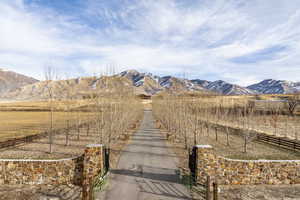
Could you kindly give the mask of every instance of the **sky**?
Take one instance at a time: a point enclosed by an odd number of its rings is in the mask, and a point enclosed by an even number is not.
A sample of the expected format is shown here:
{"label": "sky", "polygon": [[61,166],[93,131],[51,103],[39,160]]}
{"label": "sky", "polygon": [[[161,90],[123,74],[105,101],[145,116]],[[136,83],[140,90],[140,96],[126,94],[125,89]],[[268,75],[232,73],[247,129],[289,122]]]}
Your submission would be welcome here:
{"label": "sky", "polygon": [[117,72],[122,70],[133,69],[158,75],[172,75],[193,79],[197,78],[213,81],[219,79],[244,86],[252,84],[268,78],[295,81],[300,81],[300,0],[159,0],[0,0],[0,67],[34,77],[42,80],[45,67],[52,66],[65,78],[101,74],[112,68]]}

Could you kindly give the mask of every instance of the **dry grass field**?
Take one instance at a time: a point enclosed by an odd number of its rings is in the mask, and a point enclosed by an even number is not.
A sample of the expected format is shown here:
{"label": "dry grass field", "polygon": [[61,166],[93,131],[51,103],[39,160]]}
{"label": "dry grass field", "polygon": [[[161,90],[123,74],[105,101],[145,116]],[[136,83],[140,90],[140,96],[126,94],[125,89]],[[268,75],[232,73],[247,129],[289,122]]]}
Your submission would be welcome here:
{"label": "dry grass field", "polygon": [[[50,105],[49,101],[13,101],[11,102],[0,102],[0,111],[49,111],[50,109]],[[59,111],[66,110],[69,106],[70,110],[72,108],[78,108],[78,107],[91,104],[91,101],[83,100],[59,100],[61,101],[56,100],[54,103],[55,105],[54,110]]]}
{"label": "dry grass field", "polygon": [[140,100],[134,98],[134,96],[127,96],[123,97],[119,95],[115,98],[100,98],[80,100],[64,101],[54,101],[50,103],[46,101],[28,102],[12,102],[0,103],[0,142],[4,142],[10,139],[21,138],[25,136],[48,132],[44,137],[30,142],[4,149],[0,149],[0,158],[19,158],[42,159],[50,159],[71,157],[82,153],[87,144],[96,143],[101,143],[114,148],[117,152],[127,138],[127,134],[136,127],[136,123],[142,118],[142,113],[143,107]]}
{"label": "dry grass field", "polygon": [[[50,112],[48,111],[6,111],[4,112],[0,112],[0,123],[1,121],[0,130],[0,141],[4,141],[8,139],[24,137],[25,136],[32,135],[44,132],[49,130]],[[53,125],[55,129],[60,129],[66,127],[67,119],[74,123],[77,119],[80,119],[81,123],[87,121],[93,117],[94,113],[90,112],[74,112],[71,114],[67,112],[54,112],[54,120]]]}
{"label": "dry grass field", "polygon": [[[11,147],[10,148],[0,149],[0,158],[9,159],[53,159],[68,158],[80,155],[82,154],[87,144],[99,143],[100,137],[99,133],[97,132],[97,128],[94,123],[94,125],[81,127],[79,131],[75,129],[70,130],[69,135],[69,143],[66,147],[66,136],[64,133],[53,136],[53,144],[52,146],[53,150],[51,154],[49,152],[49,146],[47,137],[39,139],[29,143]],[[121,135],[112,139],[112,143],[109,147],[113,150],[112,153],[111,160],[113,167],[117,162],[118,156],[122,148],[126,143],[129,137],[122,137]],[[138,124],[135,124],[125,131],[123,131],[122,135],[128,134],[129,135],[133,133],[138,125]],[[140,121],[135,121],[137,123]]]}

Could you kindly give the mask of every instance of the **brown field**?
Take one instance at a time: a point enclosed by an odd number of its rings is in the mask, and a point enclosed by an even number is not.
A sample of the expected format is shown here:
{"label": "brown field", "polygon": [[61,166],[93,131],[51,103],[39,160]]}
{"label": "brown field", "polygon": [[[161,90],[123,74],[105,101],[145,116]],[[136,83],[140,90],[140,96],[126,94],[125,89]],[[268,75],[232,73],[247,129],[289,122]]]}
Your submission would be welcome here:
{"label": "brown field", "polygon": [[[49,125],[50,117],[50,112],[40,111],[36,112],[28,111],[6,111],[4,112],[0,112],[0,119],[1,123],[0,128],[0,141],[4,141],[8,139],[24,137],[25,136],[37,134],[49,130],[50,124]],[[95,113],[87,112],[75,112],[71,114],[67,112],[54,112],[54,121],[53,126],[57,129],[66,127],[66,121],[69,120],[73,122],[79,117],[82,122],[86,121],[92,117]]]}
{"label": "brown field", "polygon": [[[66,135],[63,133],[54,136],[52,148],[53,148],[53,152],[50,155],[49,150],[48,137],[42,138],[29,143],[11,147],[10,148],[0,149],[0,158],[7,159],[53,159],[68,158],[77,156],[82,154],[87,144],[99,143],[100,136],[95,125],[90,125],[89,128],[86,126],[79,128],[79,134],[77,129],[71,129],[69,133],[69,144],[70,145],[66,146]],[[113,167],[116,163],[120,152],[122,148],[126,143],[129,137],[122,137],[121,136],[113,138],[110,148],[113,149],[111,159],[111,163]],[[132,134],[138,126],[136,123],[132,128],[122,132],[122,134]],[[105,137],[109,137],[106,134]]]}
{"label": "brown field", "polygon": [[[113,147],[118,150],[118,147],[123,141],[128,139],[128,137],[119,140],[122,136],[127,133],[138,120],[142,118],[142,106],[141,102],[133,98],[127,97],[126,102],[121,98],[116,98],[112,100],[108,99],[81,100],[67,101],[52,101],[53,116],[52,131],[56,134],[51,134],[51,108],[49,102],[45,101],[29,102],[16,102],[0,103],[0,143],[10,139],[21,138],[25,136],[47,132],[49,136],[28,143],[4,149],[0,149],[0,158],[28,158],[49,159],[70,157],[81,154],[86,145],[92,143],[101,143],[110,146],[118,145]],[[49,155],[50,148],[50,142],[52,148],[51,152]],[[52,135],[52,143],[50,139],[50,135]]]}
{"label": "brown field", "polygon": [[[47,101],[16,101],[14,102],[0,102],[0,111],[41,111],[50,110],[50,106],[49,108],[50,103]],[[66,101],[56,101],[54,102],[55,106],[54,110],[62,110],[66,109],[67,106],[72,107],[78,107],[82,105],[86,105],[91,103],[90,102],[83,100],[74,100],[70,101],[64,100]]]}

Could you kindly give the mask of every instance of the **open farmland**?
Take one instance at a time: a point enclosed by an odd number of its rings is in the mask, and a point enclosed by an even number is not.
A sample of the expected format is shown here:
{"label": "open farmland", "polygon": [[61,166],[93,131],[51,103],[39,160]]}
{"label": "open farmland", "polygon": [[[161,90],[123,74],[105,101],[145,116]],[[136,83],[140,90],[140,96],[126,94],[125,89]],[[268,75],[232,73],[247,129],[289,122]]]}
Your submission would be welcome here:
{"label": "open farmland", "polygon": [[82,154],[86,144],[101,143],[109,146],[122,144],[124,140],[128,140],[127,134],[131,133],[130,130],[134,129],[141,118],[142,104],[137,100],[131,97],[127,97],[128,102],[116,97],[113,101],[107,98],[66,101],[56,101],[52,102],[53,107],[51,112],[51,104],[45,101],[35,102],[22,102],[4,103],[0,104],[0,119],[1,123],[0,130],[0,142],[4,143],[8,140],[12,140],[31,135],[39,135],[43,133],[43,137],[12,147],[1,149],[0,158],[9,158],[52,159],[63,158]]}
{"label": "open farmland", "polygon": [[[0,100],[0,111],[50,111],[50,103],[51,102],[43,100],[45,101],[13,101],[9,102],[5,101],[1,102]],[[54,110],[57,111],[64,111],[75,110],[82,107],[95,104],[95,102],[91,100],[70,100],[66,99],[64,100],[54,100]]]}
{"label": "open farmland", "polygon": [[[25,136],[38,134],[47,131],[50,127],[49,123],[50,119],[50,111],[6,111],[4,112],[0,112],[0,119],[1,123],[0,130],[0,141],[4,141],[9,139],[16,138],[24,137]],[[81,123],[85,122],[92,118],[96,114],[91,112],[75,112],[71,114],[67,112],[54,112],[54,119],[53,126],[57,129],[65,128],[67,124],[67,121],[73,122],[75,126],[76,119],[80,117]]]}
{"label": "open farmland", "polygon": [[[47,132],[51,127],[51,112],[50,103],[46,101],[39,101],[31,102],[27,101],[25,102],[18,102],[0,103],[0,119],[1,123],[0,130],[0,141],[4,141],[10,139],[16,138],[20,138],[25,136],[38,134],[40,133]],[[56,130],[60,129],[74,126],[77,124],[81,124],[91,120],[95,116],[95,112],[91,112],[91,110],[82,109],[82,107],[94,106],[88,101],[55,101],[53,104],[53,119],[52,128],[56,129]]]}

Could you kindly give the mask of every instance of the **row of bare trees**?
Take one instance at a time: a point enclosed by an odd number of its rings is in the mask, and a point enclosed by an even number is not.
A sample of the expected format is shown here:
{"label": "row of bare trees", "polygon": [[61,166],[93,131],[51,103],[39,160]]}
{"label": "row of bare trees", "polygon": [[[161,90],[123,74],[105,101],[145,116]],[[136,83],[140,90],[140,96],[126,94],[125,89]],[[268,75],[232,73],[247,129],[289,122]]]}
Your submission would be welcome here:
{"label": "row of bare trees", "polygon": [[[102,75],[92,91],[90,91],[86,94],[84,100],[78,93],[78,91],[74,91],[73,87],[68,87],[68,83],[61,87],[66,87],[63,94],[55,94],[63,89],[56,90],[61,85],[57,83],[56,76],[56,72],[52,67],[45,69],[45,88],[47,92],[47,96],[48,102],[50,119],[48,132],[49,138],[49,152],[53,153],[54,133],[56,128],[54,124],[56,112],[62,112],[66,113],[64,135],[65,133],[65,145],[68,146],[71,144],[71,130],[74,138],[74,130],[76,133],[76,140],[81,141],[82,129],[86,130],[86,136],[90,136],[93,132],[94,143],[100,143],[109,146],[116,140],[125,135],[127,130],[142,117],[142,105],[140,101],[134,94],[132,89],[122,87],[122,85],[116,85],[118,77]],[[97,77],[93,78],[97,81]],[[63,80],[66,82],[69,80]]]}
{"label": "row of bare trees", "polygon": [[201,139],[209,134],[214,137],[215,141],[219,141],[219,134],[226,134],[226,144],[230,146],[230,128],[237,128],[243,130],[239,135],[244,139],[243,151],[247,153],[247,147],[256,137],[256,132],[262,132],[278,136],[292,137],[298,139],[299,123],[299,119],[294,110],[292,114],[288,111],[290,100],[274,104],[271,102],[266,102],[273,105],[266,108],[264,105],[261,109],[246,98],[240,98],[205,95],[199,98],[171,95],[170,94],[159,98],[154,98],[153,105],[153,110],[155,116],[167,130],[171,136],[176,140],[183,142],[186,149],[193,145],[196,145]]}

